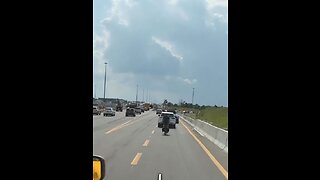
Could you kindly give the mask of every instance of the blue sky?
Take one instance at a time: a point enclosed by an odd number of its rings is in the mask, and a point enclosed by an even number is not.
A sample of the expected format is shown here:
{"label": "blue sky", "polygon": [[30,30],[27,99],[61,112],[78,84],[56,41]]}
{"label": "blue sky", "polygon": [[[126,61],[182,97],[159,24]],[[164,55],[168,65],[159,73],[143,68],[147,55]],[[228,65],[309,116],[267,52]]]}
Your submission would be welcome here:
{"label": "blue sky", "polygon": [[138,100],[144,100],[148,99],[154,102],[159,103],[166,99],[176,104],[181,100],[192,102],[192,88],[195,88],[194,103],[202,105],[219,105],[228,106],[228,29],[227,0],[163,0],[159,1],[151,0],[94,0],[94,33],[93,37],[94,51],[94,73],[93,96],[103,97],[103,87],[105,67],[103,62],[108,62],[107,69],[107,84],[106,97],[117,97],[129,100],[135,100],[137,84],[139,91]]}

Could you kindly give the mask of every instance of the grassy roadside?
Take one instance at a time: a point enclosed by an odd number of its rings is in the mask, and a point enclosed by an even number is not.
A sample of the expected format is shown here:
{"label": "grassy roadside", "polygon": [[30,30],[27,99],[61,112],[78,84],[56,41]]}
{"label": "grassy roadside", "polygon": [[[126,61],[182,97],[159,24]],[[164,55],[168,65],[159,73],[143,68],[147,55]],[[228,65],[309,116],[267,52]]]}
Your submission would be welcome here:
{"label": "grassy roadside", "polygon": [[228,108],[226,107],[210,107],[200,110],[189,108],[180,108],[178,109],[182,111],[184,110],[189,111],[193,111],[193,113],[192,114],[188,113],[184,114],[190,117],[195,119],[199,119],[207,122],[215,126],[222,128],[228,128]]}

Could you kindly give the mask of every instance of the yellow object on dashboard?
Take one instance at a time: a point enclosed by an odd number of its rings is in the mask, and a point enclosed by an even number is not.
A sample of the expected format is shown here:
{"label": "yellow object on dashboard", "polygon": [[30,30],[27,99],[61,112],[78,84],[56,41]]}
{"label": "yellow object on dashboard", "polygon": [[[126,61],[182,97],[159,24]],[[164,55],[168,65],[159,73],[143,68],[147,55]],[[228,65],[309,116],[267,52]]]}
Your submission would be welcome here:
{"label": "yellow object on dashboard", "polygon": [[93,180],[102,180],[104,178],[105,174],[105,163],[103,158],[99,156],[93,156]]}

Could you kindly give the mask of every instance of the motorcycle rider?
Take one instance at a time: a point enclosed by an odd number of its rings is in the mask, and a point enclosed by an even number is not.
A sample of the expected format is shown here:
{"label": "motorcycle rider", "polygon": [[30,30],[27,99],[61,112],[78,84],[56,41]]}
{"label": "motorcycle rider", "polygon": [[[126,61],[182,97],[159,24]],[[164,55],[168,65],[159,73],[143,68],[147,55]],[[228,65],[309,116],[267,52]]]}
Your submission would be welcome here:
{"label": "motorcycle rider", "polygon": [[163,116],[163,125],[162,132],[165,132],[165,135],[169,130],[169,122],[170,120],[169,116],[165,116],[167,115]]}

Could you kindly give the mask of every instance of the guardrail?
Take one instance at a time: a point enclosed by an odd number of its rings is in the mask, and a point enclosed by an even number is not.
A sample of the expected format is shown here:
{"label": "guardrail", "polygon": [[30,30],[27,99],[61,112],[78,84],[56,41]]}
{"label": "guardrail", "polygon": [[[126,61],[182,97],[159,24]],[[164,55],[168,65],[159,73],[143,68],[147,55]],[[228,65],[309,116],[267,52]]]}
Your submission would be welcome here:
{"label": "guardrail", "polygon": [[184,115],[180,114],[179,113],[180,118],[181,116],[183,120],[189,124],[201,135],[205,137],[209,140],[215,144],[221,149],[227,153],[228,153],[228,131],[225,130],[212,125],[204,121],[198,119],[194,119]]}

